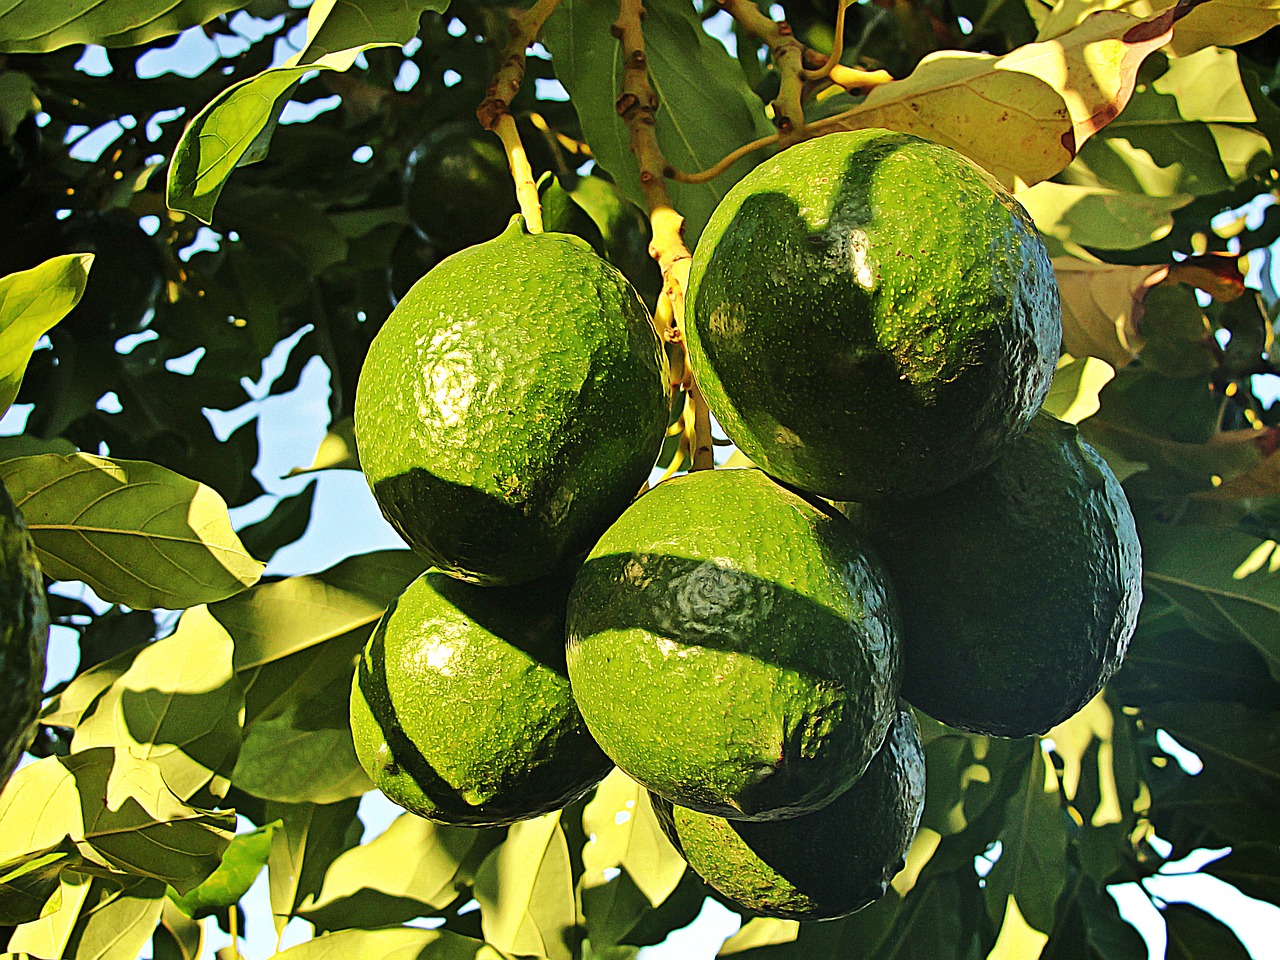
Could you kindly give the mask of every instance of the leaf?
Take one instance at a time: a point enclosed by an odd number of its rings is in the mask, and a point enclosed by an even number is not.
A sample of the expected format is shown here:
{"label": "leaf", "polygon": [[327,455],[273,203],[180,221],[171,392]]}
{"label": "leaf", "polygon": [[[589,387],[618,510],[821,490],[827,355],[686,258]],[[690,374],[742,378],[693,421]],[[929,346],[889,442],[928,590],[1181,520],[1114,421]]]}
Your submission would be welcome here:
{"label": "leaf", "polygon": [[41,53],[76,44],[97,44],[114,47],[135,46],[176,33],[242,7],[243,0],[93,0],[62,0],[54,5],[42,0],[7,0],[0,14],[0,53]]}
{"label": "leaf", "polygon": [[73,957],[79,960],[134,960],[146,945],[160,919],[164,886],[156,880],[132,877],[124,881],[69,874],[63,888],[74,886],[74,892],[68,890],[59,911],[16,928],[9,942],[9,949],[42,957]]}
{"label": "leaf", "polygon": [[1060,362],[1043,405],[1045,410],[1063,421],[1076,424],[1097,412],[1100,407],[1099,394],[1102,389],[1115,375],[1114,369],[1105,361],[1092,356],[1076,359],[1067,354]]}
{"label": "leaf", "polygon": [[279,499],[269,515],[262,520],[242,528],[239,533],[242,543],[253,556],[270,558],[280,549],[296,541],[303,536],[310,523],[317,485],[311,481],[299,493]]}
{"label": "leaf", "polygon": [[1201,868],[1201,872],[1217,878],[1234,886],[1247,896],[1273,904],[1280,903],[1280,851],[1274,847],[1258,844],[1251,844],[1238,847]]}
{"label": "leaf", "polygon": [[[651,84],[660,101],[654,129],[665,157],[673,166],[691,172],[706,169],[743,144],[775,132],[765,116],[762,102],[746,84],[740,69],[721,44],[703,32],[695,7],[686,0],[655,0],[646,4],[645,40]],[[608,32],[618,12],[610,6],[585,0],[564,0],[544,25],[543,42],[551,54],[556,75],[569,93],[586,138],[596,159],[629,197],[643,204],[638,171],[627,129],[615,106],[623,73],[621,47]],[[712,211],[730,187],[758,162],[759,156],[738,161],[727,173],[704,185],[667,182],[674,207],[685,216],[685,243],[692,249]]]}
{"label": "leaf", "polygon": [[1062,299],[1063,351],[1076,358],[1095,357],[1105,361],[1113,368],[1123,367],[1138,355],[1144,343],[1140,328],[1144,300],[1148,291],[1168,275],[1169,268],[1163,265],[1135,266],[1086,261],[1073,257],[1057,257],[1052,261]]}
{"label": "leaf", "polygon": [[240,746],[245,696],[232,670],[233,645],[229,634],[201,608],[192,608],[172,635],[143,647],[94,708],[92,715],[80,722],[72,742],[72,752],[103,746],[114,747],[156,765],[170,791],[186,802],[207,787],[214,797],[225,796],[228,778]]}
{"label": "leaf", "polygon": [[294,912],[322,930],[349,927],[357,916],[362,926],[389,926],[441,911],[456,899],[461,889],[469,882],[484,856],[502,840],[503,831],[439,825],[407,813],[396,818],[381,835],[340,855],[325,872],[323,885],[319,893],[302,901]]}
{"label": "leaf", "polygon": [[354,434],[354,417],[346,417],[332,425],[322,440],[311,465],[290,470],[286,476],[290,477],[302,474],[328,469],[360,469]]}
{"label": "leaf", "polygon": [[1017,197],[1043,233],[1067,243],[1102,250],[1129,250],[1144,246],[1169,234],[1173,225],[1173,212],[1190,203],[1193,197],[1181,194],[1164,197],[1153,197],[1096,186],[1061,183],[1046,181],[1020,192]]}
{"label": "leaf", "polygon": [[235,639],[235,666],[241,672],[277,660],[314,645],[375,624],[389,604],[426,568],[424,562],[409,550],[383,550],[350,557],[320,573],[263,583],[235,596],[210,605],[209,611]]}
{"label": "leaf", "polygon": [[279,935],[299,904],[309,896],[319,892],[330,865],[340,853],[360,842],[363,827],[357,816],[358,800],[349,800],[332,804],[265,804],[266,816],[280,819],[281,827],[273,832],[268,863],[269,894],[276,932]]}
{"label": "leaf", "polygon": [[103,747],[64,757],[50,757],[18,769],[0,795],[0,863],[13,863],[33,855],[43,855],[69,837],[85,860],[114,871],[153,877],[186,892],[214,871],[234,831],[234,812],[201,810],[185,804],[165,787],[157,767]]}
{"label": "leaf", "polygon": [[1059,781],[1054,769],[1047,764],[1039,741],[1026,742],[1031,755],[1022,767],[1019,788],[1006,806],[1004,826],[999,835],[1002,850],[999,858],[988,874],[984,891],[992,921],[1013,923],[1013,944],[1027,951],[1028,956],[1038,955],[1039,947],[1032,954],[1030,946],[1034,939],[1024,927],[1044,935],[1039,940],[1040,947],[1053,928],[1057,900],[1065,885],[1062,867],[1066,855],[1067,837],[1065,816],[1061,808]]}
{"label": "leaf", "polygon": [[79,865],[81,860],[73,842],[65,840],[46,851],[34,851],[15,864],[0,864],[0,925],[13,926],[33,920],[57,906],[50,901],[59,887],[60,876],[66,868]]}
{"label": "leaf", "polygon": [[367,957],[382,960],[418,960],[423,957],[432,960],[504,960],[498,951],[480,941],[442,930],[425,930],[409,926],[377,930],[347,930],[327,933],[274,955],[273,960],[343,960],[353,957]]}
{"label": "leaf", "polygon": [[1167,926],[1168,944],[1165,960],[1203,960],[1210,957],[1214,960],[1248,960],[1252,956],[1229,926],[1200,908],[1188,903],[1169,903],[1160,910]]}
{"label": "leaf", "polygon": [[170,894],[170,900],[185,914],[194,919],[199,919],[235,906],[246,895],[267,862],[271,848],[273,831],[280,825],[277,821],[234,837],[227,848],[217,869],[198,886],[183,895]]}
{"label": "leaf", "polygon": [[954,148],[985,168],[1011,191],[1038,183],[1063,170],[1087,140],[1121,111],[1133,93],[1137,71],[1143,60],[1168,40],[1173,23],[1172,11],[1141,19],[1120,11],[1099,11],[1059,37],[1022,46],[1001,57],[947,50],[924,57],[909,77],[875,87],[860,106],[813,124],[814,133],[879,126],[918,135]]}
{"label": "leaf", "polygon": [[341,71],[349,69],[361,53],[378,47],[402,45],[417,35],[420,17],[426,10],[445,11],[449,0],[364,0],[358,5],[330,0],[315,2],[308,16],[308,40],[302,51],[281,66],[270,68],[225,90],[199,112],[185,128],[173,155],[167,185],[167,205],[210,224],[215,206],[227,179],[236,167],[256,162],[265,157],[280,114],[296,86],[310,73],[319,69]]}
{"label": "leaf", "polygon": [[92,254],[69,254],[48,260],[33,268],[0,277],[0,417],[10,407],[17,395],[32,353],[41,336],[73,309],[83,295],[90,267],[94,258]]}
{"label": "leaf", "polygon": [[1235,784],[1238,792],[1259,802],[1269,802],[1280,790],[1280,711],[1251,709],[1239,704],[1205,702],[1189,704],[1165,705],[1149,708],[1143,713],[1150,723],[1166,729],[1181,744],[1201,758],[1206,768],[1212,766],[1218,774]]}
{"label": "leaf", "polygon": [[52,453],[0,462],[0,475],[30,527],[44,573],[55,579],[84,581],[104,600],[138,609],[162,608],[179,609],[233,595],[259,579],[263,566],[246,553],[232,528],[223,499],[210,488],[156,464],[140,461],[114,460],[77,452],[63,457]]}
{"label": "leaf", "polygon": [[584,871],[579,885],[591,943],[596,947],[619,944],[644,915],[663,903],[676,890],[687,866],[665,836],[654,815],[647,791],[616,768],[598,786],[594,796],[584,809],[582,824],[588,839],[582,854]]}
{"label": "leaf", "polygon": [[1170,46],[1177,55],[1183,56],[1209,46],[1234,46],[1260,36],[1280,23],[1280,3],[1275,0],[1213,0],[1191,10],[1178,24]]}
{"label": "leaf", "polygon": [[512,824],[504,842],[485,859],[475,878],[474,896],[481,906],[482,927],[487,942],[504,953],[546,958],[550,960],[570,960],[576,953],[574,943],[578,936],[574,892],[574,882],[568,846],[560,821],[560,812]]}
{"label": "leaf", "polygon": [[1139,528],[1143,548],[1144,586],[1172,601],[1210,636],[1219,633],[1226,638],[1245,640],[1265,658],[1272,677],[1280,681],[1280,557],[1276,543],[1223,527],[1150,523]]}
{"label": "leaf", "polygon": [[166,898],[162,903],[161,923],[153,935],[152,952],[152,960],[198,960],[202,956],[204,944],[204,926],[183,914],[172,901]]}

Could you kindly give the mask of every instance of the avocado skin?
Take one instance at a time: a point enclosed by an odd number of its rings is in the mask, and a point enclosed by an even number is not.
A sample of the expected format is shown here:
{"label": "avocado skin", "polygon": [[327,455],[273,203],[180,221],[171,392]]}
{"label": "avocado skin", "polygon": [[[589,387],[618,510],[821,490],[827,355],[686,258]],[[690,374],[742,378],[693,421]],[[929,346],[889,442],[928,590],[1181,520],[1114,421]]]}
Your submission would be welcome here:
{"label": "avocado skin", "polygon": [[881,566],[843,516],[822,510],[776,484],[759,470],[703,470],[661,483],[638,499],[598,542],[579,571],[569,603],[567,664],[575,698],[596,741],[629,776],[673,802],[732,819],[781,819],[818,809],[854,782],[874,756],[891,722],[899,688],[898,620],[893,596]]}
{"label": "avocado skin", "polygon": [[900,709],[876,757],[859,780],[821,810],[784,821],[761,823],[732,821],[680,807],[654,795],[653,804],[660,826],[692,869],[717,892],[754,914],[803,921],[834,919],[852,914],[884,896],[889,882],[902,867],[922,815],[925,796],[925,760],[917,726],[909,710]]}
{"label": "avocado skin", "polygon": [[439,569],[474,583],[511,585],[544,576],[559,560],[585,551],[637,494],[652,468],[669,419],[669,376],[665,356],[647,311],[624,276],[575,236],[527,233],[518,215],[500,237],[445,258],[410,289],[374,339],[361,371],[355,402],[355,433],[362,469],[385,516],[411,547]]}
{"label": "avocado skin", "polygon": [[0,788],[6,782],[34,735],[43,691],[49,622],[47,603],[34,545],[24,520],[4,485],[0,483]]}
{"label": "avocado skin", "polygon": [[430,570],[414,581],[380,619],[357,665],[351,693],[352,732],[357,755],[373,782],[393,801],[417,815],[440,823],[496,827],[557,810],[588,791],[614,766],[592,740],[573,701],[564,664],[564,616],[570,576],[563,574],[516,587],[478,587]]}
{"label": "avocado skin", "polygon": [[855,515],[890,571],[902,610],[905,671],[902,694],[914,707],[955,728],[1001,737],[1024,737],[1043,733],[1081,709],[1120,667],[1136,624],[1141,598],[1141,552],[1132,512],[1120,485],[1103,459],[1080,438],[1076,428],[1041,412],[1028,432],[987,470],[932,497],[907,502],[864,504]]}
{"label": "avocado skin", "polygon": [[687,337],[691,364],[710,406],[729,437],[763,470],[791,485],[834,501],[916,496],[941,489],[989,464],[1006,445],[1025,430],[1046,396],[1061,344],[1059,292],[1046,248],[1022,207],[983,171],[951,149],[905,134],[868,129],[825,136],[793,146],[755,168],[729,191],[714,213],[694,252],[687,301]]}

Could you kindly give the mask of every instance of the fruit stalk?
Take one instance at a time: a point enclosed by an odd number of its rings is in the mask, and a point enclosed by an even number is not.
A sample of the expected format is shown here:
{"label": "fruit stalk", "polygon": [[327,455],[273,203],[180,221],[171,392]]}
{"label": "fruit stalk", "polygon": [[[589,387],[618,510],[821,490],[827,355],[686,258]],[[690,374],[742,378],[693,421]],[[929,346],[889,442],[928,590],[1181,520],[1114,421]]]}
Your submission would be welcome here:
{"label": "fruit stalk", "polygon": [[790,135],[798,134],[805,124],[801,97],[805,80],[804,55],[806,48],[794,35],[789,23],[775,21],[760,10],[752,0],[717,0],[722,8],[727,12],[746,30],[767,44],[780,80],[779,93],[771,105],[773,109],[773,122],[785,139]]}
{"label": "fruit stalk", "polygon": [[511,101],[518,92],[525,73],[527,49],[536,39],[546,20],[557,7],[561,0],[539,0],[534,6],[513,16],[507,25],[511,39],[499,55],[500,66],[487,89],[486,96],[475,112],[481,125],[500,137],[506,153],[520,208],[530,232],[542,232],[541,205],[530,165],[514,120],[509,111]]}
{"label": "fruit stalk", "polygon": [[670,344],[676,356],[672,358],[672,383],[688,390],[692,402],[683,415],[693,418],[691,470],[708,469],[714,466],[709,411],[687,362],[683,337],[684,301],[692,255],[683,241],[684,218],[673,206],[663,178],[673,173],[656,138],[655,117],[660,102],[649,80],[642,24],[645,14],[642,0],[619,0],[619,15],[610,30],[621,45],[625,67],[615,108],[629,129],[630,145],[639,167],[641,187],[653,231],[649,251],[660,267],[665,281],[655,313],[655,323],[664,343]]}

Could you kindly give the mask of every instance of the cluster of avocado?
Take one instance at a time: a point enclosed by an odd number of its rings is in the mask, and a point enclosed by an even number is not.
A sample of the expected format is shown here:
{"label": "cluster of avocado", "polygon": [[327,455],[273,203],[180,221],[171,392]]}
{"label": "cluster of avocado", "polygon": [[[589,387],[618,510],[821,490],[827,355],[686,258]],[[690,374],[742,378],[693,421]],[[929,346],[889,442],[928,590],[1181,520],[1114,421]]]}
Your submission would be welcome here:
{"label": "cluster of avocado", "polygon": [[1141,566],[1132,516],[1116,477],[1070,426],[1040,412],[1058,355],[1062,324],[1052,267],[1035,229],[1012,197],[976,167],[945,147],[885,130],[859,130],[796,145],[763,164],[728,192],[696,245],[687,298],[690,361],[718,422],[758,468],[696,471],[644,489],[668,423],[669,371],[649,314],[625,277],[574,236],[529,233],[518,214],[501,235],[448,256],[409,290],[371,346],[357,389],[355,432],[363,469],[385,517],[433,568],[409,586],[376,627],[356,668],[350,707],[356,751],[375,784],[406,810],[447,824],[502,825],[557,809],[586,794],[614,765],[649,790],[660,824],[695,872],[720,894],[750,912],[806,920],[842,917],[878,899],[903,862],[925,805],[924,755],[912,707],[963,730],[1014,738],[1042,733],[1080,709],[1117,669],[1136,621]]}

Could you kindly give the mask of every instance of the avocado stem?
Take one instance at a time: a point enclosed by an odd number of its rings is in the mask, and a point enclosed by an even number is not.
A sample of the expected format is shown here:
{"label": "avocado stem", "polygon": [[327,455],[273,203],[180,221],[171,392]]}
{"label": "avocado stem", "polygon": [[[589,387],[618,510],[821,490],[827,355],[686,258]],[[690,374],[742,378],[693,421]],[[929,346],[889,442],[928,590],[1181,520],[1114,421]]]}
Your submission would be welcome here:
{"label": "avocado stem", "polygon": [[514,119],[510,113],[504,113],[498,119],[493,129],[502,141],[515,187],[518,204],[530,233],[543,233],[542,211],[536,183]]}

